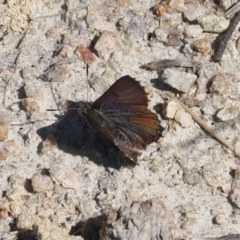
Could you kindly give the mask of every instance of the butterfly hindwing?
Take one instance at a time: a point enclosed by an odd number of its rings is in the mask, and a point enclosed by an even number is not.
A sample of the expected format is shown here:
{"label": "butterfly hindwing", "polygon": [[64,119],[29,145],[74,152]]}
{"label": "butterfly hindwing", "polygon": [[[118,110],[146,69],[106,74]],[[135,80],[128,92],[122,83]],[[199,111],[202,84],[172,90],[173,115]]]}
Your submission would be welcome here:
{"label": "butterfly hindwing", "polygon": [[134,145],[131,141],[126,135],[126,134],[122,132],[122,131],[118,129],[114,129],[111,133],[113,140],[115,144],[124,154],[125,155],[129,158],[135,160],[133,161],[137,161],[137,159],[136,159],[139,154],[139,153]]}

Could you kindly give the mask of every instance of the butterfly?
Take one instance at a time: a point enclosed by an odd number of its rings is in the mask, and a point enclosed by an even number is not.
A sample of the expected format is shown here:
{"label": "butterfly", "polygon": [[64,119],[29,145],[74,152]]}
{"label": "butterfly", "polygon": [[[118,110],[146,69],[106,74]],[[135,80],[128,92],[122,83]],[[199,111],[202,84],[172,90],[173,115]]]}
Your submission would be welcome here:
{"label": "butterfly", "polygon": [[146,148],[146,145],[158,139],[160,131],[159,122],[156,114],[148,110],[148,100],[146,91],[140,84],[140,83],[133,78],[127,75],[120,78],[101,96],[97,99],[87,111],[87,119],[93,126],[103,134],[122,151],[125,156],[134,161],[137,162],[137,156],[140,156],[139,150]]}

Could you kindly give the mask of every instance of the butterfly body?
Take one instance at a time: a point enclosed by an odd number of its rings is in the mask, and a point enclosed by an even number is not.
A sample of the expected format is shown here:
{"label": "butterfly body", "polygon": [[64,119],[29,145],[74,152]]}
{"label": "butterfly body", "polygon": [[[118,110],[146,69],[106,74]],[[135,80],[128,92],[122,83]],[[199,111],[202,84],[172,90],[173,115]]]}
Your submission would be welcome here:
{"label": "butterfly body", "polygon": [[156,114],[147,109],[148,103],[147,95],[144,89],[139,82],[129,76],[124,76],[116,81],[104,94],[95,101],[87,112],[87,118],[91,124],[111,141],[130,159],[136,161],[136,158],[139,154],[139,149],[144,149],[146,145],[156,140],[159,136],[159,123]]}

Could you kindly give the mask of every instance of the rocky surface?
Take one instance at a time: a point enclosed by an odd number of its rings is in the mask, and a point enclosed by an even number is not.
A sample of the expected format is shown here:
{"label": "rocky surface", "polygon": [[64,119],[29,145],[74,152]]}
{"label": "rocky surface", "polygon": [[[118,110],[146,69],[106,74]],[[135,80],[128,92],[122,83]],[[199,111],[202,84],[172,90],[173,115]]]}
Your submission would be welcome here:
{"label": "rocky surface", "polygon": [[[25,1],[9,0],[0,2],[0,175],[0,238],[5,240],[20,239],[99,239],[104,236],[111,240],[111,233],[131,239],[140,232],[150,236],[161,229],[162,239],[217,239],[221,236],[240,236],[240,206],[239,159],[233,152],[222,145],[200,127],[178,104],[164,95],[165,90],[172,92],[199,117],[225,138],[239,156],[240,138],[239,98],[240,92],[239,66],[240,44],[238,26],[229,40],[220,62],[213,62],[213,43],[217,36],[228,27],[231,20],[225,16],[226,10],[239,1],[183,0],[158,1],[154,0],[78,1],[63,1],[37,0]],[[147,147],[138,160],[139,164],[133,165],[112,145],[91,126],[82,115],[87,105],[94,101],[122,75],[130,75],[139,80],[149,94],[149,108],[157,111],[163,132],[159,140]],[[163,67],[153,71],[147,70],[140,66],[165,59],[177,60],[177,66]],[[119,224],[117,213],[123,218],[139,220],[138,224],[129,225],[130,232],[126,232],[126,223]],[[67,101],[81,109],[66,111]],[[137,207],[131,216],[131,211],[137,203]],[[171,219],[162,217],[171,213]]]}

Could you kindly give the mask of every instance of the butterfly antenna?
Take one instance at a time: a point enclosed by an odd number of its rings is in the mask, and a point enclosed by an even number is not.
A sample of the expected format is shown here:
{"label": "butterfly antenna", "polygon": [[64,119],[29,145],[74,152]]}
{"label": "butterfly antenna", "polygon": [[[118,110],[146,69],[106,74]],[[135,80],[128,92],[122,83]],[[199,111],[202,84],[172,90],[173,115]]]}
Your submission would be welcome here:
{"label": "butterfly antenna", "polygon": [[60,111],[64,110],[63,111],[67,109],[46,109],[46,111],[59,111],[62,110]]}
{"label": "butterfly antenna", "polygon": [[87,84],[87,106],[88,104],[88,93],[89,87],[88,76],[89,70],[89,66],[87,63],[86,68],[86,78],[87,82],[86,80]]}
{"label": "butterfly antenna", "polygon": [[80,107],[82,106],[78,107],[71,107],[73,108],[69,107],[64,109],[65,108],[61,109],[46,109],[46,111],[60,111],[73,110],[78,110],[83,107]]}

